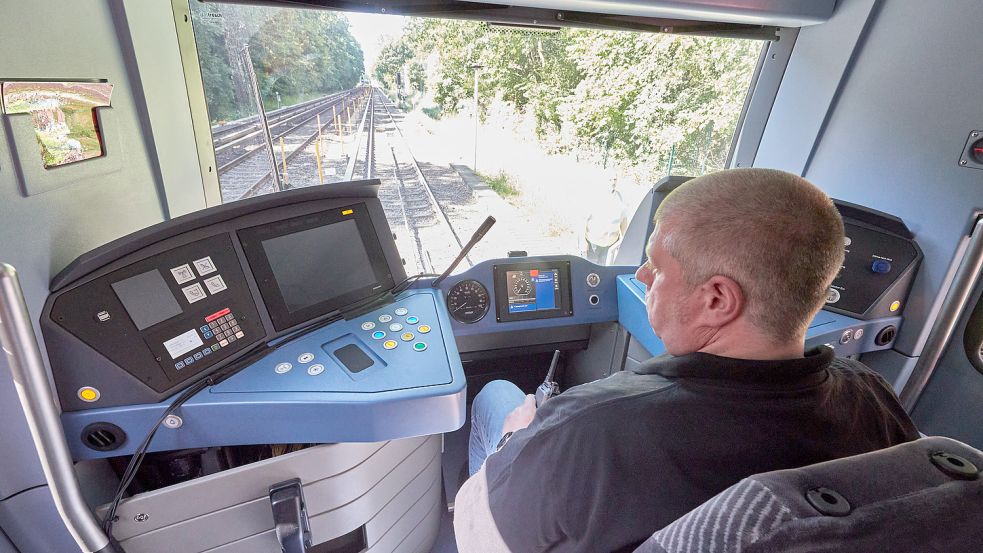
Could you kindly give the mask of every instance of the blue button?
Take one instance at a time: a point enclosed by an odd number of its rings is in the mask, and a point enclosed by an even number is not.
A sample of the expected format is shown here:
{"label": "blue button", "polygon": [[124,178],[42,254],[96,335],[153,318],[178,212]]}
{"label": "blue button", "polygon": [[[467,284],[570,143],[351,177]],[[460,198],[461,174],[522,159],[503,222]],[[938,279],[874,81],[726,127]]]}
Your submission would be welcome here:
{"label": "blue button", "polygon": [[200,360],[203,359],[203,353],[199,352],[196,352],[194,355],[194,359],[196,360]]}
{"label": "blue button", "polygon": [[413,325],[418,323],[419,322],[419,318],[415,316],[410,316],[406,318],[406,323]]}
{"label": "blue button", "polygon": [[212,352],[211,348],[205,348],[207,349],[203,349],[201,353],[205,356],[207,356],[211,354]]}
{"label": "blue button", "polygon": [[211,332],[205,331],[207,332],[203,332],[203,334],[204,338],[209,339],[213,337],[213,335]]}
{"label": "blue button", "polygon": [[182,361],[180,361],[175,364],[175,369],[179,370],[184,368],[185,367],[185,363]]}
{"label": "blue button", "polygon": [[375,331],[372,335],[373,338],[378,340],[384,338],[386,335],[386,333],[382,331]]}
{"label": "blue button", "polygon": [[875,259],[871,265],[871,269],[874,273],[881,274],[885,274],[891,271],[892,267],[891,263],[889,261],[881,259]]}
{"label": "blue button", "polygon": [[194,363],[195,359],[192,357],[188,357],[184,359],[185,366],[186,365],[190,365]]}
{"label": "blue button", "polygon": [[208,332],[209,328],[208,325],[205,325],[199,328],[203,332]]}

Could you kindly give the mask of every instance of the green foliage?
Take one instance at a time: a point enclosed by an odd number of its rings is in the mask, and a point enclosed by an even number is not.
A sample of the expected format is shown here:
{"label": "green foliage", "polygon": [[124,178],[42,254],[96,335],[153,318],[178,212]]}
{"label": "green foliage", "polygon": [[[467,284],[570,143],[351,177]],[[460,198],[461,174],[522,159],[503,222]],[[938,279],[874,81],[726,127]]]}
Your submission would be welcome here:
{"label": "green foliage", "polygon": [[356,86],[364,73],[364,60],[361,48],[350,32],[348,20],[341,14],[319,10],[276,9],[192,2],[195,36],[211,119],[215,122],[254,114],[250,80],[244,57],[247,48],[264,105],[268,108],[277,106],[276,95],[280,96],[282,105],[288,105],[298,99],[309,99]]}
{"label": "green foliage", "polygon": [[502,197],[519,195],[519,191],[514,184],[513,178],[502,170],[497,175],[490,175],[479,172],[477,174],[483,182]]}
{"label": "green foliage", "polygon": [[474,92],[475,63],[481,65],[478,88],[480,106],[486,108],[492,99],[500,100],[535,118],[536,134],[560,150],[573,150],[638,168],[654,177],[666,173],[670,153],[675,146],[674,174],[700,174],[723,166],[761,44],[755,41],[626,32],[564,29],[551,33],[493,30],[483,23],[451,20],[412,20],[401,38],[387,46],[375,69],[376,78],[390,85],[397,71],[436,59],[427,75],[426,86],[433,94],[434,112],[452,114],[471,104]]}

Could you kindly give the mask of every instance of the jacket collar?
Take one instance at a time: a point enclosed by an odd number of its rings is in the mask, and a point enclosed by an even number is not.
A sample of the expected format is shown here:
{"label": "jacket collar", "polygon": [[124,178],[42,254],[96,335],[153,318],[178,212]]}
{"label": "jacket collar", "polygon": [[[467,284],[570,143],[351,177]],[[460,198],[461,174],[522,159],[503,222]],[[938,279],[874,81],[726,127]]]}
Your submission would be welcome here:
{"label": "jacket collar", "polygon": [[780,384],[824,377],[823,372],[834,359],[834,351],[825,345],[805,351],[805,357],[786,360],[751,360],[731,358],[698,352],[676,357],[666,355],[653,358],[634,368],[633,372],[640,374],[656,374],[668,378],[686,378],[730,381],[736,383]]}

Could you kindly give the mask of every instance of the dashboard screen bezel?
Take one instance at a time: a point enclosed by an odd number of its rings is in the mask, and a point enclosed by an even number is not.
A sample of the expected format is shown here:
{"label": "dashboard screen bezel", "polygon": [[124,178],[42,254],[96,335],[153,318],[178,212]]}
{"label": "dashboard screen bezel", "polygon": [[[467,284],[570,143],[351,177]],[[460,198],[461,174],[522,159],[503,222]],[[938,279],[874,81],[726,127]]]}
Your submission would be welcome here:
{"label": "dashboard screen bezel", "polygon": [[[237,233],[250,267],[275,329],[282,331],[314,319],[362,299],[391,289],[395,283],[381,243],[378,237],[366,203],[358,203],[303,215],[266,224],[242,229]],[[289,310],[263,246],[265,241],[319,227],[342,222],[346,220],[354,220],[371,264],[375,280],[365,286],[293,311]]]}
{"label": "dashboard screen bezel", "polygon": [[[510,322],[568,317],[574,315],[572,298],[571,277],[571,261],[553,261],[535,262],[525,262],[493,265],[493,279],[495,295],[496,321],[501,322]],[[532,269],[549,270],[558,269],[560,289],[559,298],[560,304],[558,309],[551,310],[510,313],[508,309],[508,298],[507,271],[522,271]]]}

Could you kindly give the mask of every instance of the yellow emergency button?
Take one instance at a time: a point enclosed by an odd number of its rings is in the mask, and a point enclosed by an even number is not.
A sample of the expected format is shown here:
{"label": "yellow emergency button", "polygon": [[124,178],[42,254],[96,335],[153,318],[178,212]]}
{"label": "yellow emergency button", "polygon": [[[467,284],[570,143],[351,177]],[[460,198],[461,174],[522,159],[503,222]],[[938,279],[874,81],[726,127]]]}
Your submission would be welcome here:
{"label": "yellow emergency button", "polygon": [[893,301],[890,306],[890,310],[891,312],[895,312],[900,308],[901,304],[902,303],[898,300]]}
{"label": "yellow emergency button", "polygon": [[423,334],[429,333],[431,331],[431,327],[428,325],[420,325],[418,328],[418,332],[422,333]]}
{"label": "yellow emergency button", "polygon": [[388,340],[383,343],[383,347],[387,350],[391,350],[396,348],[398,344],[395,340]]}
{"label": "yellow emergency button", "polygon": [[342,215],[351,215],[353,212],[353,210],[351,209],[347,209],[342,211]]}
{"label": "yellow emergency button", "polygon": [[98,400],[101,395],[99,391],[95,388],[86,386],[79,389],[77,393],[80,399],[86,402],[94,402]]}

